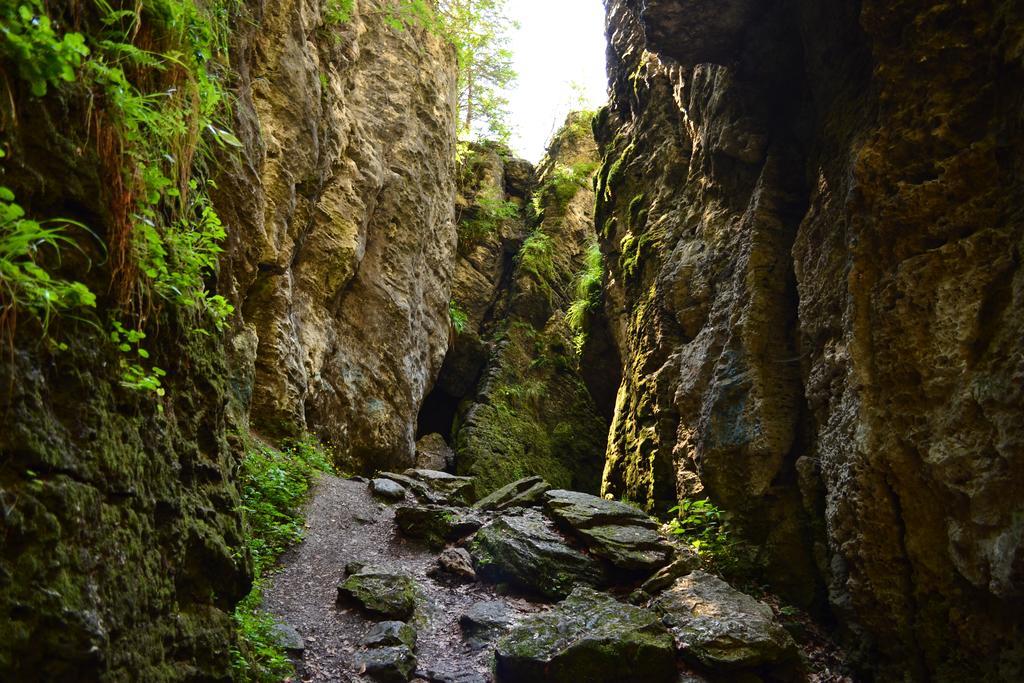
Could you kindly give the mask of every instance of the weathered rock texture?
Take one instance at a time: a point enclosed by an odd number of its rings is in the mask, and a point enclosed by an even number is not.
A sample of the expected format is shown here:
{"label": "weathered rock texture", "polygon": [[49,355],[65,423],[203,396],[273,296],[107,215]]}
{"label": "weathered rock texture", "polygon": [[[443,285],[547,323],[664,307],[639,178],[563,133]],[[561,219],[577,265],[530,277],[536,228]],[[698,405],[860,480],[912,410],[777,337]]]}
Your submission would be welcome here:
{"label": "weathered rock texture", "polygon": [[224,185],[222,216],[231,231],[230,288],[240,304],[242,329],[235,341],[241,365],[249,367],[243,390],[251,395],[252,426],[273,436],[310,430],[334,447],[337,456],[359,469],[412,466],[418,408],[441,366],[449,336],[448,304],[456,243],[454,220],[454,56],[452,48],[426,31],[390,29],[378,1],[361,2],[352,18],[343,25],[326,24],[319,0],[290,0],[279,3],[253,3],[253,24],[242,23],[237,41],[239,135],[246,143],[246,154]]}
{"label": "weathered rock texture", "polygon": [[[242,3],[233,39],[235,131],[245,147],[231,158],[221,158],[217,208],[228,231],[224,268],[212,282],[241,312],[229,342],[194,333],[195,321],[169,304],[148,322],[150,363],[167,371],[165,399],[121,387],[118,354],[92,327],[69,320],[52,325],[51,338],[69,344],[61,352],[39,341],[39,329],[24,322],[0,362],[0,680],[229,680],[234,629],[231,608],[248,590],[250,577],[234,476],[240,448],[228,434],[245,432],[250,404],[253,427],[276,436],[314,429],[356,466],[412,465],[416,412],[447,348],[449,287],[454,260],[454,56],[450,48],[419,30],[389,30],[376,0],[361,0],[345,26],[325,26],[320,1],[253,2]],[[91,104],[79,102],[75,91],[36,100],[18,80],[7,79],[0,118],[5,158],[2,182],[33,217],[62,216],[80,221],[108,241],[112,214],[104,202],[106,180],[90,123]],[[100,296],[99,311],[112,310],[110,261],[93,240],[80,240],[94,267],[87,272],[84,256],[68,248],[62,271],[85,282]],[[76,17],[91,8],[72,3]]]}
{"label": "weathered rock texture", "polygon": [[512,268],[491,314],[492,325],[485,327],[488,350],[481,377],[457,413],[453,438],[458,472],[475,476],[480,495],[527,476],[538,475],[557,486],[597,492],[607,428],[580,374],[579,359],[563,314],[573,299],[576,281],[593,238],[591,177],[597,166],[597,153],[588,115],[572,115],[553,140],[538,175],[538,185],[532,201],[533,218],[530,232],[516,252]]}
{"label": "weathered rock texture", "polygon": [[809,605],[825,600],[847,630],[860,664],[885,680],[1015,680],[1024,675],[1021,643],[1024,608],[1024,351],[1024,300],[1021,117],[1024,56],[1021,9],[1011,2],[704,2],[611,0],[607,4],[613,101],[597,125],[605,162],[600,178],[597,223],[610,273],[605,304],[624,367],[608,448],[603,490],[663,504],[678,497],[708,495],[734,514],[748,537],[760,544],[765,573],[789,598]]}

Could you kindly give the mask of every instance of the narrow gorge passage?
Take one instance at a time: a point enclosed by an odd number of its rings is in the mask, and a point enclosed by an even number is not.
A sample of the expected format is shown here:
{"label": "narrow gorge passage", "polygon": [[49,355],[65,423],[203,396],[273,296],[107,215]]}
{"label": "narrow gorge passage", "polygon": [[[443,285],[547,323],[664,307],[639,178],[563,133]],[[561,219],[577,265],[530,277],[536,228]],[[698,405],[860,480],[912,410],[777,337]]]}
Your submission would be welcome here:
{"label": "narrow gorge passage", "polygon": [[353,683],[1017,683],[1024,680],[1024,52],[1024,2],[1007,0],[0,0],[0,682]]}

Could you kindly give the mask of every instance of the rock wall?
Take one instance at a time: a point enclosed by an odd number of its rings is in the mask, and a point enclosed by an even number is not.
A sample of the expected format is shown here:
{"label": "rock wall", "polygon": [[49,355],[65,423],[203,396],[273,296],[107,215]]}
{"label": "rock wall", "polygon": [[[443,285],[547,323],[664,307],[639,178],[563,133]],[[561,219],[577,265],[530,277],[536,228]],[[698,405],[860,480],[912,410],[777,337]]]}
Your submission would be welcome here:
{"label": "rock wall", "polygon": [[610,272],[605,305],[624,367],[609,441],[603,490],[664,505],[679,497],[708,496],[733,513],[744,534],[758,545],[765,575],[789,600],[818,607],[838,618],[861,666],[884,680],[1017,680],[1022,674],[1024,459],[1021,424],[1024,318],[1021,191],[1022,15],[1014,3],[836,2],[702,2],[612,0],[607,3],[612,101],[597,128],[605,160],[598,189],[597,225]]}
{"label": "rock wall", "polygon": [[[563,315],[575,296],[575,284],[593,237],[591,178],[597,166],[597,153],[588,115],[573,115],[555,136],[534,183],[525,181],[519,161],[480,160],[486,169],[475,195],[475,208],[464,214],[461,230],[471,232],[478,228],[480,196],[500,196],[520,207],[519,214],[497,224],[482,241],[469,239],[457,269],[456,301],[466,306],[467,329],[456,336],[438,386],[459,401],[450,433],[459,474],[475,475],[480,495],[524,476],[542,475],[555,485],[593,491],[598,490],[606,426],[580,374],[579,357]],[[473,371],[466,374],[463,348],[476,348]]]}
{"label": "rock wall", "polygon": [[291,0],[279,3],[253,3],[253,23],[241,24],[237,42],[239,136],[246,144],[245,156],[226,175],[220,204],[225,222],[233,225],[228,274],[233,298],[239,301],[241,330],[234,341],[245,395],[251,395],[252,427],[273,437],[313,431],[352,469],[401,468],[413,462],[417,410],[440,368],[448,342],[448,306],[456,243],[454,220],[454,50],[438,37],[417,28],[394,30],[377,0],[362,0],[347,23],[328,22],[320,0]]}
{"label": "rock wall", "polygon": [[[230,680],[233,605],[248,592],[251,579],[235,482],[244,433],[251,428],[273,438],[314,429],[353,467],[374,468],[411,464],[417,410],[442,361],[449,337],[448,298],[454,263],[454,54],[450,47],[420,29],[393,30],[376,0],[357,0],[354,15],[344,23],[329,22],[319,1],[241,3],[233,22],[231,61],[235,132],[243,148],[218,151],[215,203],[227,232],[222,268],[207,281],[237,308],[225,339],[196,333],[196,315],[168,303],[146,321],[148,362],[167,371],[162,398],[123,387],[119,364],[124,355],[103,339],[106,312],[114,309],[112,262],[100,245],[114,233],[107,183],[124,172],[96,150],[96,111],[75,84],[42,99],[32,96],[27,85],[11,75],[0,106],[3,180],[31,217],[61,216],[79,221],[96,233],[47,266],[86,283],[98,295],[98,327],[71,317],[52,321],[47,342],[25,315],[0,357],[0,680]],[[60,32],[96,8],[48,2]]]}

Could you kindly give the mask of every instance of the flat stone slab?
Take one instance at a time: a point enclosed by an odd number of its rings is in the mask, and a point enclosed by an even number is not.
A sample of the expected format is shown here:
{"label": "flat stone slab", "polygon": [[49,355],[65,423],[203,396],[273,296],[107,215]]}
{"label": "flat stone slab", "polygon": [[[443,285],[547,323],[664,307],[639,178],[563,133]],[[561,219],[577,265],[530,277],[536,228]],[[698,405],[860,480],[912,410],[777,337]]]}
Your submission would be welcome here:
{"label": "flat stone slab", "polygon": [[737,590],[716,576],[697,570],[679,579],[650,603],[651,609],[658,612],[675,637],[680,654],[712,669],[721,670],[790,666],[798,660],[797,648],[791,636],[775,619],[771,608],[756,599]]}
{"label": "flat stone slab", "polygon": [[475,503],[474,507],[486,511],[499,511],[516,507],[526,507],[540,504],[544,493],[552,488],[542,477],[534,476],[518,480],[500,488]]}
{"label": "flat stone slab", "polygon": [[440,471],[421,469],[410,469],[401,474],[390,472],[380,472],[377,477],[392,481],[411,491],[420,501],[428,503],[443,504],[468,505],[472,503],[475,498],[475,489],[473,477],[460,477]]}
{"label": "flat stone slab", "polygon": [[658,524],[640,510],[626,504],[583,493],[563,490],[551,490],[543,494],[545,510],[563,528],[583,541],[593,553],[607,560],[617,568],[629,572],[652,572],[669,563],[676,552],[674,547],[658,533]]}
{"label": "flat stone slab", "polygon": [[606,571],[599,561],[570,546],[539,511],[526,510],[519,514],[499,517],[476,533],[470,549],[478,576],[490,582],[507,582],[546,597],[558,599],[567,596],[577,584],[599,586],[607,583]]}
{"label": "flat stone slab", "polygon": [[482,526],[483,520],[464,508],[428,504],[423,506],[404,505],[395,508],[395,521],[402,534],[408,537],[422,540],[432,547],[440,549],[448,542],[456,541],[471,534]]}
{"label": "flat stone slab", "polygon": [[673,639],[656,614],[648,610],[619,602],[611,596],[580,586],[564,601],[548,612],[528,617],[499,641],[496,651],[496,680],[500,683],[527,681],[540,683],[674,683],[678,677]]}

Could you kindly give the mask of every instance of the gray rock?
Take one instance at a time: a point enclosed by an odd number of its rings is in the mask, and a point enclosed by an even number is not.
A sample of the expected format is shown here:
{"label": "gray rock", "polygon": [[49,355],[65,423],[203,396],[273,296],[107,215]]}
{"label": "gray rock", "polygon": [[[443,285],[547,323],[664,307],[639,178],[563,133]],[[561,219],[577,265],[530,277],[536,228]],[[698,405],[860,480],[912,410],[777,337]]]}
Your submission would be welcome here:
{"label": "gray rock", "polygon": [[417,661],[411,649],[404,645],[376,647],[357,654],[355,660],[358,671],[381,683],[404,683],[409,680],[417,665]]}
{"label": "gray rock", "polygon": [[422,540],[432,547],[441,548],[448,542],[459,540],[479,529],[483,523],[482,519],[462,508],[434,505],[424,506],[398,506],[395,511],[395,521],[398,528],[405,536]]}
{"label": "gray rock", "polygon": [[397,646],[403,645],[411,650],[415,650],[417,638],[416,630],[410,625],[401,621],[383,621],[374,625],[363,639],[362,644],[367,647]]}
{"label": "gray rock", "polygon": [[467,505],[474,499],[474,486],[472,477],[457,477],[444,472],[420,469],[410,469],[401,474],[390,472],[379,472],[379,477],[390,480],[408,489],[423,503]]}
{"label": "gray rock", "polygon": [[421,469],[445,471],[449,470],[454,466],[455,456],[454,452],[441,435],[436,433],[432,433],[421,437],[416,443],[416,468]]}
{"label": "gray rock", "polygon": [[272,629],[273,636],[278,644],[287,651],[294,653],[302,653],[305,649],[305,643],[301,635],[295,628],[288,624],[284,623],[275,623]]}
{"label": "gray rock", "polygon": [[471,669],[468,664],[461,668],[459,664],[454,664],[442,669],[427,669],[417,670],[416,676],[432,683],[491,683],[492,677],[486,673]]}
{"label": "gray rock", "polygon": [[351,561],[346,564],[344,569],[346,576],[359,573],[368,565],[364,562],[360,561]]}
{"label": "gray rock", "polygon": [[470,609],[459,618],[459,624],[468,645],[474,649],[482,649],[509,630],[516,622],[515,612],[505,603],[500,601],[487,601],[474,604]]}
{"label": "gray rock", "polygon": [[691,556],[677,556],[673,562],[659,570],[641,585],[640,590],[650,595],[654,595],[669,587],[679,578],[686,575],[700,567],[700,561],[695,553]]}
{"label": "gray rock", "polygon": [[499,517],[477,533],[471,546],[471,551],[478,576],[493,582],[507,582],[550,598],[560,598],[568,595],[577,584],[600,586],[608,581],[604,567],[593,558],[571,547],[540,512],[526,509],[522,514]]}
{"label": "gray rock", "polygon": [[368,612],[392,619],[405,620],[411,617],[415,611],[418,601],[416,584],[412,578],[405,574],[387,572],[373,567],[365,567],[358,572],[347,577],[338,587],[338,602],[343,604],[349,602],[356,603]]}
{"label": "gray rock", "polygon": [[619,602],[607,595],[581,586],[551,611],[526,618],[499,641],[496,651],[496,672],[498,682],[528,681],[537,683],[674,683],[678,676],[672,637],[654,612]]}
{"label": "gray rock", "polygon": [[473,582],[477,579],[470,553],[463,548],[448,548],[441,553],[437,561],[437,565],[431,572],[431,576],[438,578],[453,578],[468,582]]}
{"label": "gray rock", "polygon": [[658,524],[638,509],[626,504],[579,492],[560,490],[551,490],[543,494],[546,512],[566,530],[582,539],[593,553],[604,558],[619,569],[631,572],[651,572],[669,563],[675,552],[674,548],[658,532]]}
{"label": "gray rock", "polygon": [[372,492],[377,495],[387,499],[396,501],[405,499],[406,493],[406,489],[398,483],[386,478],[376,478],[371,481],[369,485]]}
{"label": "gray rock", "polygon": [[499,511],[514,507],[526,507],[539,504],[542,499],[542,495],[552,487],[542,477],[533,476],[518,480],[500,488],[475,503],[474,507],[487,511]]}
{"label": "gray rock", "polygon": [[698,570],[678,580],[651,603],[651,608],[660,614],[675,637],[682,655],[712,669],[784,668],[793,666],[799,660],[796,646],[790,635],[775,619],[772,611],[767,605],[735,589],[717,577]]}

